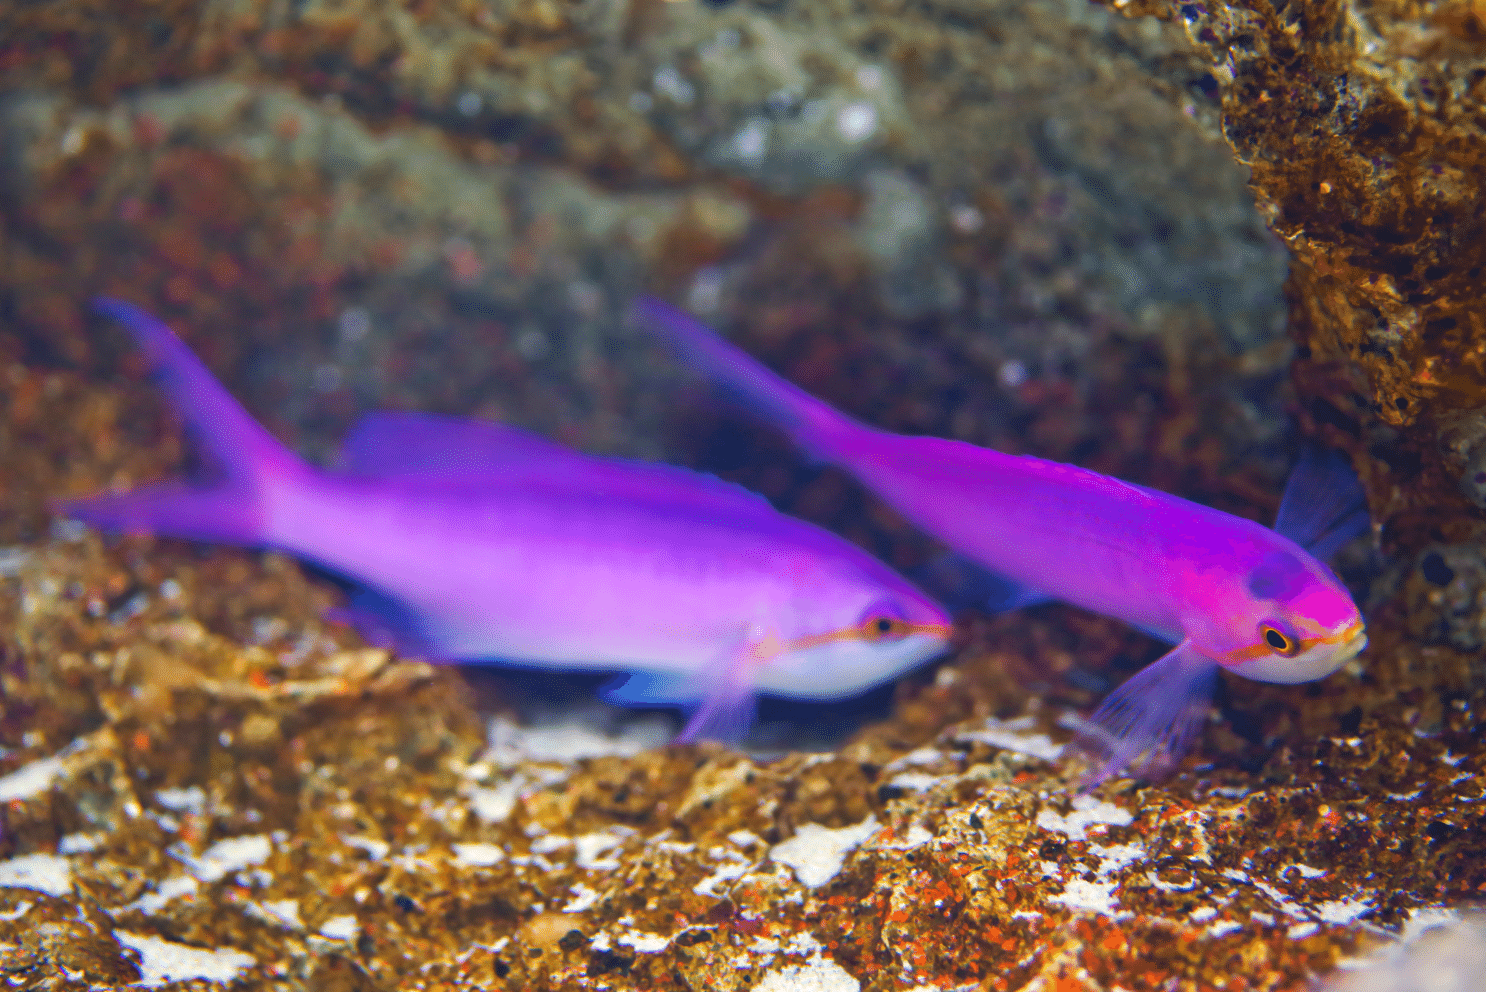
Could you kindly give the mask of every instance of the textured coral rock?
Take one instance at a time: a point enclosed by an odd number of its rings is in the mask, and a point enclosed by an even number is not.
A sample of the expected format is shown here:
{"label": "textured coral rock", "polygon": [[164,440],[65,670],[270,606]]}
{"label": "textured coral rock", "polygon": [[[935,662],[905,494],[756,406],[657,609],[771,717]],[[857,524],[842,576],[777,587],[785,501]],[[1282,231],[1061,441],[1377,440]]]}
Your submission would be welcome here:
{"label": "textured coral rock", "polygon": [[[968,624],[966,644],[931,676],[900,685],[892,714],[822,753],[750,754],[718,746],[667,747],[668,721],[583,707],[517,717],[515,684],[370,651],[320,617],[335,594],[283,559],[135,539],[111,542],[61,525],[0,554],[1,732],[0,946],[7,975],[33,987],[108,988],[127,982],[244,982],[258,988],[908,989],[1292,989],[1368,948],[1370,928],[1398,926],[1486,892],[1478,835],[1486,825],[1486,752],[1481,751],[1481,694],[1441,701],[1426,664],[1412,691],[1400,670],[1355,668],[1317,688],[1303,707],[1278,689],[1227,703],[1191,761],[1167,784],[1119,781],[1091,796],[1078,792],[1076,763],[1060,763],[1060,715],[1091,697],[1056,673],[1149,651],[1139,637],[1067,610]],[[128,452],[127,471],[149,472],[152,455],[124,442],[131,392],[11,366],[8,381],[31,406],[4,419],[47,423],[48,431],[0,451],[5,477],[29,463],[42,489],[55,484],[69,451]],[[1396,638],[1383,647],[1397,666],[1426,663],[1432,650]],[[1396,705],[1361,716],[1356,701],[1391,691]],[[67,472],[108,471],[94,459]]]}
{"label": "textured coral rock", "polygon": [[1481,422],[1486,399],[1486,194],[1479,179],[1486,170],[1486,9],[1473,2],[1357,4],[1327,0],[1314,3],[1145,3],[1112,5],[1181,22],[1212,60],[1214,88],[1222,103],[1223,129],[1239,158],[1249,164],[1260,207],[1292,253],[1290,289],[1292,325],[1306,356],[1297,374],[1313,400],[1312,416],[1334,425],[1372,458],[1374,504],[1400,544],[1413,548],[1430,539],[1479,539],[1486,482],[1486,453]]}
{"label": "textured coral rock", "polygon": [[[0,973],[13,988],[240,987],[290,989],[1009,990],[1072,992],[1306,989],[1334,970],[1390,982],[1403,949],[1450,963],[1474,923],[1414,941],[1419,930],[1486,896],[1485,567],[1474,543],[1486,438],[1479,349],[1481,14],[1478,6],[1152,6],[1164,19],[1051,0],[331,2],[114,3],[0,4]],[[623,320],[623,304],[642,287],[686,302],[798,382],[878,424],[1076,461],[1268,521],[1296,440],[1290,412],[1360,456],[1390,561],[1370,589],[1365,566],[1346,569],[1367,601],[1371,648],[1334,677],[1300,688],[1225,681],[1193,754],[1167,782],[1120,780],[1085,795],[1061,749],[1077,716],[1162,648],[1119,624],[1053,605],[995,619],[966,613],[950,656],[849,708],[766,706],[755,750],[669,746],[673,715],[617,713],[592,703],[592,683],[421,662],[370,649],[324,617],[340,591],[280,556],[95,535],[51,518],[49,498],[159,478],[188,460],[186,446],[117,333],[86,314],[89,294],[116,293],[158,309],[278,436],[322,461],[359,410],[403,406],[511,420],[585,449],[671,457],[729,474],[908,569],[936,551],[838,475],[800,464],[752,426],[717,415]],[[1291,251],[1289,317],[1301,359],[1290,387],[1283,249]]]}

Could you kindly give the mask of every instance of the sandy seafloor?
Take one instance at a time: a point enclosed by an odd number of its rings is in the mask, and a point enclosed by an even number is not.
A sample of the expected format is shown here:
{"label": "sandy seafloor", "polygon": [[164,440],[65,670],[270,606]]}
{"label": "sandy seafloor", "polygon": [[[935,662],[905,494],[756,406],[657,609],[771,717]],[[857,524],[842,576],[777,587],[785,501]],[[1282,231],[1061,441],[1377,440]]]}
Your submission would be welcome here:
{"label": "sandy seafloor", "polygon": [[[1470,239],[1417,266],[1448,300],[1416,281],[1385,216],[1346,230],[1324,197],[1355,189],[1357,211],[1408,196],[1388,186],[1364,96],[1336,97],[1336,46],[1354,45],[1412,114],[1481,107],[1469,5],[1343,8],[1350,28],[1324,33],[1337,8],[1151,7],[1167,21],[1073,0],[739,0],[729,3],[596,0],[82,3],[0,5],[0,978],[5,988],[634,989],[1127,992],[1308,989],[1473,992],[1486,988],[1486,840],[1486,576],[1479,484],[1486,395],[1451,370],[1486,329],[1437,309],[1470,298]],[[1075,462],[1268,522],[1303,439],[1341,445],[1361,468],[1378,528],[1339,563],[1369,617],[1370,648],[1326,681],[1287,688],[1225,678],[1195,751],[1169,780],[1118,779],[1086,795],[1062,751],[1071,721],[1163,648],[1115,622],[1056,605],[998,617],[965,611],[950,655],[844,707],[766,702],[751,747],[670,746],[674,714],[612,710],[593,701],[599,679],[430,664],[377,650],[323,617],[342,591],[283,556],[142,538],[104,538],[50,516],[47,500],[155,479],[182,466],[189,449],[120,334],[86,312],[91,294],[114,293],[162,314],[278,438],[322,463],[361,411],[395,407],[505,419],[591,452],[676,461],[732,478],[914,572],[940,551],[839,473],[814,467],[689,378],[623,316],[639,291],[685,305],[799,383],[872,423]],[[1481,115],[1455,127],[1424,192],[1476,217],[1481,195],[1449,171],[1481,148]],[[1290,191],[1257,165],[1269,119],[1329,167]],[[1374,184],[1347,185],[1346,150],[1373,155]],[[1333,97],[1292,118],[1253,107],[1305,104],[1312,89]],[[1343,232],[1328,256],[1314,247],[1323,219]],[[1418,124],[1412,146],[1427,165],[1431,131]]]}

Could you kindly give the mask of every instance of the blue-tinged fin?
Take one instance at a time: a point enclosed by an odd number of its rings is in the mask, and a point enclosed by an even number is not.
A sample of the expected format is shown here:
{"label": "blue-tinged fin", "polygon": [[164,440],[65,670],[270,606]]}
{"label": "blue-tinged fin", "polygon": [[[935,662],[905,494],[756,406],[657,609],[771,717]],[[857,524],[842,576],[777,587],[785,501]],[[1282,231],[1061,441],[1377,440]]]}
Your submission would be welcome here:
{"label": "blue-tinged fin", "polygon": [[715,381],[756,414],[785,433],[810,456],[827,462],[839,459],[842,440],[866,428],[828,404],[787,381],[692,317],[655,299],[644,296],[635,302],[635,312],[641,323],[669,342],[688,363]]}
{"label": "blue-tinged fin", "polygon": [[503,485],[534,483],[727,515],[776,513],[764,496],[711,475],[671,465],[583,454],[516,427],[483,420],[410,412],[377,412],[362,417],[342,448],[340,472],[370,478],[413,478],[488,481]]}
{"label": "blue-tinged fin", "polygon": [[374,477],[387,477],[408,474],[444,474],[457,475],[505,471],[529,466],[535,462],[580,460],[585,456],[519,428],[488,421],[415,412],[381,411],[363,415],[347,437],[341,450],[340,469],[346,473]]}
{"label": "blue-tinged fin", "polygon": [[1077,748],[1097,763],[1085,779],[1085,789],[1125,772],[1157,776],[1170,772],[1189,747],[1210,711],[1212,693],[1219,665],[1185,641],[1134,675],[1106,697],[1091,719],[1077,730]]}
{"label": "blue-tinged fin", "polygon": [[668,672],[640,671],[617,677],[599,689],[599,696],[612,705],[636,708],[647,707],[696,706],[705,694],[693,675]]}
{"label": "blue-tinged fin", "polygon": [[442,651],[417,612],[402,602],[375,589],[362,586],[351,590],[347,606],[328,610],[325,615],[330,621],[352,625],[368,644],[396,652],[401,655],[421,657],[430,660],[452,660],[454,653]]}
{"label": "blue-tinged fin", "polygon": [[700,740],[716,740],[737,744],[745,739],[756,718],[756,702],[749,670],[757,664],[755,640],[745,638],[729,645],[693,672],[679,673],[640,671],[619,678],[600,689],[601,697],[611,704],[632,707],[679,707],[689,712],[687,723],[675,739],[676,743],[693,743]]}
{"label": "blue-tinged fin", "polygon": [[1318,559],[1326,561],[1349,541],[1368,531],[1370,520],[1365,495],[1359,479],[1349,460],[1339,451],[1308,446],[1303,452],[1286,486],[1273,530],[1310,551]]}
{"label": "blue-tinged fin", "polygon": [[946,551],[912,572],[912,577],[923,589],[952,610],[975,608],[994,615],[1052,601],[1052,597],[991,571],[956,552]]}

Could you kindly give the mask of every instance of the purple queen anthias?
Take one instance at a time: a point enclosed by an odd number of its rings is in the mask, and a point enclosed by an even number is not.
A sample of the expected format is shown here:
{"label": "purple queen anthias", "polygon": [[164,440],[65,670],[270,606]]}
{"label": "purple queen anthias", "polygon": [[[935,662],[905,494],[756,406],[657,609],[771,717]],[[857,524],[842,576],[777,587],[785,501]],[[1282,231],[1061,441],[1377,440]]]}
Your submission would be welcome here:
{"label": "purple queen anthias", "polygon": [[502,424],[427,415],[386,413],[365,417],[348,440],[339,470],[319,470],[296,458],[250,417],[164,324],[124,302],[101,298],[94,305],[131,331],[209,464],[209,475],[58,503],[58,511],[102,529],[278,549],[348,578],[357,588],[344,615],[372,641],[439,660],[502,660],[536,667],[624,669],[632,674],[608,693],[614,701],[634,705],[683,705],[695,710],[681,738],[734,735],[746,728],[755,691],[818,700],[839,699],[897,675],[945,649],[951,621],[933,600],[879,561],[827,531],[777,512],[763,498],[720,480],[670,466],[585,456]]}
{"label": "purple queen anthias", "polygon": [[999,605],[1005,607],[1053,598],[1126,621],[1176,646],[1113,692],[1082,731],[1081,745],[1102,761],[1090,777],[1095,783],[1126,769],[1161,771],[1182,754],[1209,710],[1213,682],[1220,667],[1261,682],[1296,683],[1322,678],[1339,668],[1366,646],[1363,619],[1347,590],[1322,560],[1368,524],[1355,477],[1341,458],[1304,459],[1286,489],[1275,530],[1195,503],[1071,465],[1007,454],[952,440],[892,434],[863,425],[788,383],[684,314],[648,298],[638,304],[639,317],[814,456],[849,471],[912,522],[1008,584]]}

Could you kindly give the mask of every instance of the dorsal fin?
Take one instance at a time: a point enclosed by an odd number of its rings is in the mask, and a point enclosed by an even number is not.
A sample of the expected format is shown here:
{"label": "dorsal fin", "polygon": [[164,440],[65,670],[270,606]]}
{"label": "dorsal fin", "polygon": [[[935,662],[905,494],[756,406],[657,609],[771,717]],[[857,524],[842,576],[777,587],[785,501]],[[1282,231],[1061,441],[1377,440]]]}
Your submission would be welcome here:
{"label": "dorsal fin", "polygon": [[493,486],[529,482],[726,513],[776,512],[763,496],[714,476],[671,465],[589,455],[568,448],[521,429],[489,421],[412,412],[376,412],[362,417],[343,445],[340,472],[374,478],[419,477],[442,479],[489,479]]}
{"label": "dorsal fin", "polygon": [[354,427],[342,446],[340,469],[348,474],[382,477],[411,474],[445,474],[454,475],[500,471],[548,459],[565,460],[584,456],[524,430],[495,422],[415,412],[383,411],[366,414]]}
{"label": "dorsal fin", "polygon": [[1337,450],[1307,446],[1288,480],[1273,529],[1309,551],[1318,559],[1326,561],[1346,543],[1366,531],[1371,524],[1364,491],[1349,460]]}

